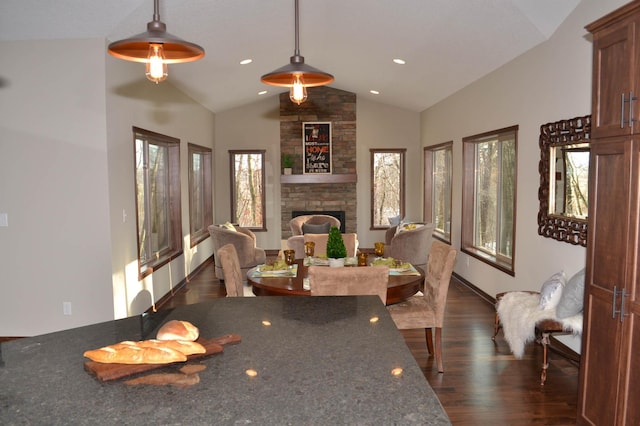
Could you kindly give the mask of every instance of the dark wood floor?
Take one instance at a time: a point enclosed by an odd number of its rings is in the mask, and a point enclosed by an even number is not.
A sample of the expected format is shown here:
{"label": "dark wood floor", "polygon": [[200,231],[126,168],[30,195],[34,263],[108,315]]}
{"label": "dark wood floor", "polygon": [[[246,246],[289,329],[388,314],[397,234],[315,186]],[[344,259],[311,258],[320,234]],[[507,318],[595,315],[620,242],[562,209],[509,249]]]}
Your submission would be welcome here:
{"label": "dark wood floor", "polygon": [[[445,373],[438,374],[434,358],[427,355],[423,330],[407,330],[402,332],[408,346],[432,387],[435,391],[454,425],[573,425],[576,421],[578,378],[578,368],[576,364],[554,353],[550,352],[550,365],[546,384],[541,388],[539,380],[543,349],[537,344],[528,344],[523,360],[515,360],[501,334],[492,342],[494,307],[458,281],[453,280],[449,292],[443,337],[443,352]],[[185,304],[191,304],[226,296],[224,287],[214,276],[212,263],[205,267],[182,288],[157,309],[165,309]]]}

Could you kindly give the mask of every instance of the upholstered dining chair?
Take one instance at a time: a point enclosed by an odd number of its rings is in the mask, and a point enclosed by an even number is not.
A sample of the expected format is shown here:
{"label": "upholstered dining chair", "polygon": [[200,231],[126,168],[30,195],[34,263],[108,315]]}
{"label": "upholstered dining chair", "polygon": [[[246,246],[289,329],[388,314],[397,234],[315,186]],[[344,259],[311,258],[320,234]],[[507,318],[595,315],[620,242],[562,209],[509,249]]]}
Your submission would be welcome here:
{"label": "upholstered dining chair", "polygon": [[244,285],[238,256],[234,244],[226,244],[219,249],[217,254],[222,266],[226,291],[228,297],[233,297],[254,296],[250,288]]}
{"label": "upholstered dining chair", "polygon": [[453,247],[438,240],[434,240],[430,248],[425,273],[424,290],[419,293],[400,303],[388,306],[388,310],[398,329],[411,329],[424,328],[428,350],[430,354],[434,354],[432,328],[435,328],[435,355],[438,372],[444,372],[442,354],[442,331],[446,301],[452,272],[457,252]]}
{"label": "upholstered dining chair", "polygon": [[389,275],[389,268],[385,266],[345,267],[340,267],[336,268],[321,266],[310,266],[308,269],[308,275],[312,296],[334,296],[357,295],[378,295],[384,305],[386,304],[387,290]]}

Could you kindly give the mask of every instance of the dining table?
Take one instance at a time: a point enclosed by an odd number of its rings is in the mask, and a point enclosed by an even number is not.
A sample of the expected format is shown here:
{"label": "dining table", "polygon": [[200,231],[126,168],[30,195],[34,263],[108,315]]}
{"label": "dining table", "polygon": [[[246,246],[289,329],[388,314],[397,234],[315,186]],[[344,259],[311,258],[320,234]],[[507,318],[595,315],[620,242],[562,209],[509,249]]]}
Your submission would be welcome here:
{"label": "dining table", "polygon": [[[310,288],[305,288],[304,280],[307,276],[308,266],[326,264],[320,259],[315,260],[296,259],[294,264],[289,273],[286,271],[260,272],[260,265],[249,270],[247,274],[247,281],[252,287],[253,294],[257,296],[311,296]],[[424,272],[420,267],[412,266],[406,270],[399,271],[391,269],[387,289],[387,305],[396,304],[409,298],[418,292],[424,280]],[[347,267],[359,267],[354,264],[344,266]]]}

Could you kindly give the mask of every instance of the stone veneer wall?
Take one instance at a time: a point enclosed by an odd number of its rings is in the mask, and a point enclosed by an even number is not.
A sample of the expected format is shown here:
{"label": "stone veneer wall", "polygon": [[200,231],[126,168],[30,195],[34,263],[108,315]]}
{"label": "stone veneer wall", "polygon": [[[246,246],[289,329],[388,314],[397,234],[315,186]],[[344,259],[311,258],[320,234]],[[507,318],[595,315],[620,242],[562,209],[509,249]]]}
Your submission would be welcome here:
{"label": "stone veneer wall", "polygon": [[[356,94],[328,87],[308,88],[308,100],[299,106],[290,101],[288,92],[280,94],[280,143],[281,153],[291,154],[296,158],[292,174],[301,174],[303,146],[302,141],[302,122],[331,122],[332,146],[332,174],[356,174]],[[292,211],[345,211],[346,220],[345,227],[346,232],[357,232],[357,205],[356,182],[352,183],[330,183],[281,184],[281,214],[282,238],[286,240],[291,234],[289,223]]]}

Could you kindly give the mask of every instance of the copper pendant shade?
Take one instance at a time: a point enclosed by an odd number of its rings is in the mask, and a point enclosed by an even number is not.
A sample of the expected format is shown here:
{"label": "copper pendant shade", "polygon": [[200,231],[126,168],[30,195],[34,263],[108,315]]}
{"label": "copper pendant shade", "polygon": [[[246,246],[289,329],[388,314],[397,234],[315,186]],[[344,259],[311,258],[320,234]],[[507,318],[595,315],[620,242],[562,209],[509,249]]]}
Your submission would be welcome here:
{"label": "copper pendant shade", "polygon": [[203,48],[197,44],[186,41],[178,37],[166,32],[166,24],[160,21],[158,9],[159,0],[154,0],[154,11],[153,20],[147,24],[147,31],[122,40],[111,43],[108,47],[108,51],[111,55],[124,60],[144,63],[148,62],[149,48],[151,44],[155,44],[162,45],[164,53],[164,63],[169,64],[195,61],[205,56],[205,52]]}
{"label": "copper pendant shade", "polygon": [[304,57],[300,55],[299,44],[299,13],[298,0],[295,0],[295,48],[294,55],[290,57],[290,63],[284,66],[262,76],[261,81],[266,84],[274,86],[285,87],[293,87],[296,80],[302,80],[303,87],[312,87],[326,85],[334,81],[334,77],[330,74],[308,65],[304,61]]}

